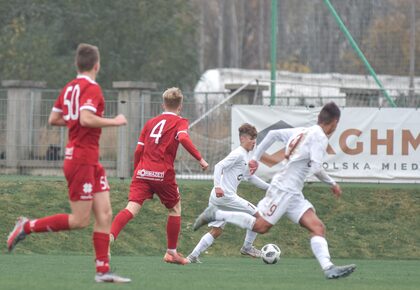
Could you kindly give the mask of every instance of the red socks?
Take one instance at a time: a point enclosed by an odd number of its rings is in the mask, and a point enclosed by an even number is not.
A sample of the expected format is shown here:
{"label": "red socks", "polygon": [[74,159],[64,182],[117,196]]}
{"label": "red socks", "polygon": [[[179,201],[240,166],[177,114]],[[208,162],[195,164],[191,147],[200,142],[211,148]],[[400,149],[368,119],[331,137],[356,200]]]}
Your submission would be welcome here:
{"label": "red socks", "polygon": [[133,214],[127,209],[123,209],[117,214],[112,223],[111,229],[111,233],[114,237],[114,239],[116,239],[120,232],[133,217]]}
{"label": "red socks", "polygon": [[181,227],[181,216],[168,216],[166,231],[167,231],[167,248],[170,249],[176,249],[179,235]]}
{"label": "red socks", "polygon": [[58,231],[69,230],[69,214],[56,214],[56,215],[45,217],[39,219],[31,220],[24,225],[24,230],[26,234],[30,234],[32,232],[54,232]]}
{"label": "red socks", "polygon": [[99,273],[104,273],[109,272],[110,268],[109,263],[109,234],[105,233],[94,232],[93,235],[93,243],[96,256],[96,272]]}

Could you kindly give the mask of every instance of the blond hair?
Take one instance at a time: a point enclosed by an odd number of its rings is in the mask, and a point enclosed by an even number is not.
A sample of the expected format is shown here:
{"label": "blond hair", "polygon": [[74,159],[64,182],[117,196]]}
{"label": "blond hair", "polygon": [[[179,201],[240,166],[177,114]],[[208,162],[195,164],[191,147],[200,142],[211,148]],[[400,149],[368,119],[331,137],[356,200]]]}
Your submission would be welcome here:
{"label": "blond hair", "polygon": [[183,100],[183,96],[182,92],[179,88],[175,87],[174,87],[167,89],[163,94],[163,102],[166,108],[171,109],[177,109],[181,104]]}

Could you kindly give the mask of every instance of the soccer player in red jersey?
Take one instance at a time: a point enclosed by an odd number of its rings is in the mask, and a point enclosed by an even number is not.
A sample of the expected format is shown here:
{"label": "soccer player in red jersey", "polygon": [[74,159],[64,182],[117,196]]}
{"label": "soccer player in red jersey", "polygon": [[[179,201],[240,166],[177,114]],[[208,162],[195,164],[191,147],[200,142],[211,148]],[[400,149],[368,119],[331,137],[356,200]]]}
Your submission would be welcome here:
{"label": "soccer player in red jersey", "polygon": [[188,135],[188,120],[179,116],[182,108],[183,95],[179,88],[169,88],[163,94],[163,105],[164,112],[160,115],[149,120],[142,129],[134,156],[134,165],[135,169],[130,187],[127,206],[117,214],[112,224],[111,231],[111,242],[118,237],[120,232],[132,218],[138,214],[145,200],[153,198],[153,194],[157,194],[161,202],[168,210],[168,217],[166,229],[167,235],[167,251],[164,257],[164,262],[186,265],[188,260],[177,253],[176,249],[181,226],[181,199],[175,177],[174,163],[179,143],[198,161],[202,169],[206,170],[208,165],[194,145]]}
{"label": "soccer player in red jersey", "polygon": [[111,272],[109,264],[109,236],[112,218],[112,212],[110,200],[109,187],[104,169],[99,162],[99,139],[102,127],[121,126],[127,123],[125,116],[120,114],[113,118],[103,118],[105,103],[101,88],[95,81],[100,65],[99,49],[95,46],[84,44],[80,44],[77,49],[75,61],[78,73],[77,77],[65,86],[58,97],[49,116],[49,124],[56,126],[67,126],[69,131],[68,142],[66,146],[63,170],[68,184],[71,214],[59,214],[31,220],[25,217],[20,217],[13,230],[9,235],[7,243],[9,252],[13,250],[17,243],[31,233],[50,232],[79,229],[87,227],[90,222],[90,217],[92,210],[95,217],[95,223],[93,229],[93,244],[96,256],[96,269],[95,282],[130,282],[130,279],[121,277]]}

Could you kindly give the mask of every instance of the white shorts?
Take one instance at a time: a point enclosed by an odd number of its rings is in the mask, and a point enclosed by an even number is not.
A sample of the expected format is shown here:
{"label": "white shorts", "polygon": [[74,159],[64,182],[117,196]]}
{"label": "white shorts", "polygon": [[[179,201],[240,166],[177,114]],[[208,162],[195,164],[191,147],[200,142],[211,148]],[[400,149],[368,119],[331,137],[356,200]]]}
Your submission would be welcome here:
{"label": "white shorts", "polygon": [[264,219],[268,222],[273,225],[277,223],[285,213],[289,219],[294,223],[298,224],[303,214],[309,209],[315,210],[312,204],[304,197],[302,193],[287,193],[279,189],[274,186],[270,186],[267,192],[265,197],[258,203],[258,209]]}
{"label": "white shorts", "polygon": [[[247,213],[251,215],[255,215],[258,211],[257,207],[248,201],[242,198],[237,195],[224,196],[219,198],[215,195],[214,189],[213,189],[210,196],[209,200],[209,204],[217,207],[218,209],[226,211],[238,211]],[[224,228],[226,222],[222,221],[215,221],[208,224],[209,227],[213,227]]]}

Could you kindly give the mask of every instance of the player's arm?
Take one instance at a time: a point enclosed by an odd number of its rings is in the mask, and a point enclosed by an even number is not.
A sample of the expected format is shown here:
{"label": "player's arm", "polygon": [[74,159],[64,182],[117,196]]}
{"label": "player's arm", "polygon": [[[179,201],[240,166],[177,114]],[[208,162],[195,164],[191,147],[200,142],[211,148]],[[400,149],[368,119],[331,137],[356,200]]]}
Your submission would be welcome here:
{"label": "player's arm", "polygon": [[325,148],[327,147],[327,142],[324,142],[315,140],[311,145],[310,151],[311,161],[311,170],[312,174],[316,176],[319,180],[330,185],[333,193],[336,197],[340,197],[342,192],[340,187],[326,172],[322,166],[322,161],[324,160],[324,156],[326,152]]}
{"label": "player's arm", "polygon": [[220,197],[224,196],[224,192],[221,186],[221,180],[223,172],[223,164],[220,162],[218,162],[215,166],[213,176],[214,174],[214,185],[216,197]]}
{"label": "player's arm", "polygon": [[177,137],[179,141],[182,145],[195,159],[199,161],[200,165],[202,168],[202,170],[206,170],[208,168],[208,164],[202,157],[200,153],[195,146],[189,136],[187,132],[188,131],[180,131],[177,136]]}
{"label": "player's arm", "polygon": [[274,142],[279,141],[285,143],[287,143],[288,139],[292,136],[293,132],[294,129],[281,129],[277,130],[273,130],[269,131],[260,144],[257,146],[253,156],[249,162],[250,174],[254,174],[258,167],[258,161],[259,161],[261,157],[266,151]]}
{"label": "player's arm", "polygon": [[240,155],[234,153],[236,152],[234,151],[227,156],[222,160],[218,162],[215,166],[213,176],[214,174],[214,184],[215,192],[217,197],[221,197],[224,196],[224,192],[221,186],[221,181],[224,170],[227,170],[235,164],[239,159]]}
{"label": "player's arm", "polygon": [[62,98],[62,93],[64,92],[61,92],[60,96],[56,100],[49,116],[48,123],[53,126],[66,126],[66,123],[63,117],[62,102],[61,104]]}
{"label": "player's arm", "polygon": [[255,185],[255,186],[261,189],[266,190],[269,188],[269,184],[257,176],[255,175],[251,175],[246,179],[251,183]]}
{"label": "player's arm", "polygon": [[61,110],[54,110],[54,107],[49,116],[48,123],[53,126],[66,126],[66,123],[64,119],[63,118]]}
{"label": "player's arm", "polygon": [[84,109],[80,111],[80,124],[84,127],[95,128],[99,128],[115,126],[121,126],[127,124],[127,120],[123,114],[120,114],[113,118],[107,118],[101,117],[97,115],[92,111],[87,109]]}
{"label": "player's arm", "polygon": [[147,123],[142,130],[140,135],[134,155],[134,169],[136,169],[139,162],[143,154],[144,148],[144,143],[146,132]]}
{"label": "player's arm", "polygon": [[139,143],[136,148],[134,155],[134,168],[136,169],[139,162],[141,158],[143,152],[144,146],[144,144],[140,143]]}
{"label": "player's arm", "polygon": [[321,181],[331,186],[331,190],[336,197],[340,197],[342,192],[340,186],[336,183],[334,179],[330,177],[322,167],[322,164],[315,162],[311,162],[311,168],[315,176]]}

